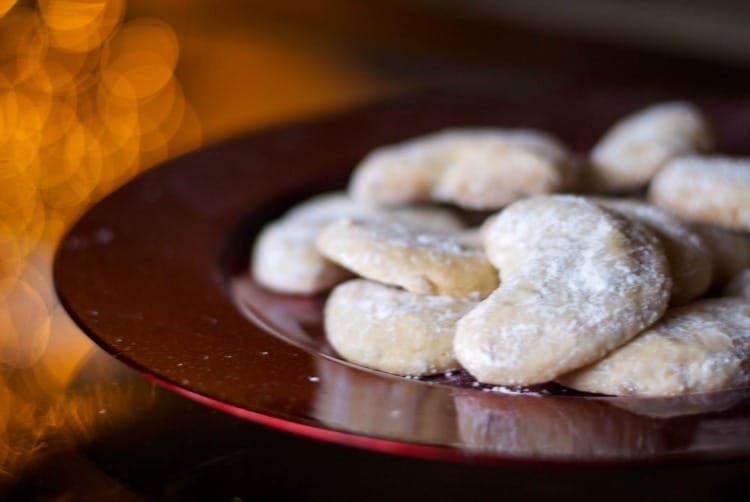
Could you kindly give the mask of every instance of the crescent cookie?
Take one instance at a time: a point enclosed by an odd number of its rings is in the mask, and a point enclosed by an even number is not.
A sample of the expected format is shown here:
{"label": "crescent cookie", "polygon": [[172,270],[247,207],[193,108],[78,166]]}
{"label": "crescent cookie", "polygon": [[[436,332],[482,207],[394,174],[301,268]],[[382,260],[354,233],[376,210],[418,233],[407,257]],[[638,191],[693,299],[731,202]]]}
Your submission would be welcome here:
{"label": "crescent cookie", "polygon": [[458,367],[453,351],[453,341],[456,321],[475,305],[475,301],[447,296],[425,295],[401,290],[365,280],[351,280],[336,287],[328,298],[325,308],[325,331],[330,344],[344,359],[371,368],[395,374],[418,376],[444,372]]}
{"label": "crescent cookie", "polygon": [[713,145],[713,135],[710,127],[703,115],[692,104],[681,102],[669,102],[651,106],[625,117],[614,124],[592,149],[589,175],[593,179],[592,183],[601,190],[612,192],[630,191],[644,187],[648,182],[667,162],[680,155],[709,150]]}
{"label": "crescent cookie", "polygon": [[500,271],[502,282],[499,288],[458,322],[454,346],[458,360],[474,377],[483,382],[502,385],[528,385],[549,381],[560,375],[591,363],[629,340],[660,317],[666,309],[672,285],[664,252],[655,235],[644,227],[600,207],[587,199],[571,196],[539,196],[514,203],[498,215],[488,226],[485,237],[487,256]]}
{"label": "crescent cookie", "polygon": [[251,267],[253,277],[259,284],[272,291],[294,294],[314,294],[327,289],[351,276],[350,272],[327,260],[318,252],[314,245],[314,241],[324,223],[298,220],[291,220],[274,222],[265,226],[257,237],[252,253]]}
{"label": "crescent cookie", "polygon": [[254,278],[264,287],[277,292],[295,294],[314,294],[325,290],[351,276],[349,272],[323,257],[315,248],[315,240],[322,227],[343,215],[369,219],[393,219],[410,223],[421,229],[448,232],[460,232],[464,227],[453,214],[445,210],[421,208],[378,208],[353,201],[343,193],[333,193],[314,197],[290,209],[283,218],[265,226],[256,238],[252,254],[251,267]]}
{"label": "crescent cookie", "polygon": [[496,209],[527,195],[557,191],[566,185],[572,175],[568,152],[558,140],[545,133],[529,130],[486,129],[447,129],[394,145],[379,148],[370,153],[354,171],[349,189],[354,199],[377,204],[395,204],[435,200],[452,202],[462,207],[473,209]]}
{"label": "crescent cookie", "polygon": [[319,251],[330,260],[364,277],[391,285],[400,286],[407,290],[420,293],[466,297],[483,298],[498,286],[498,273],[490,264],[481,249],[462,245],[458,238],[449,235],[425,232],[413,226],[397,222],[353,220],[344,218],[327,225],[319,234],[316,243]]}
{"label": "crescent cookie", "polygon": [[458,147],[475,137],[488,134],[488,130],[476,129],[447,129],[422,136],[399,143],[378,148],[369,153],[355,169],[349,184],[349,192],[355,200],[378,204],[399,204],[431,201],[433,190],[451,160],[452,155]]}
{"label": "crescent cookie", "polygon": [[713,224],[738,231],[750,231],[750,158],[710,157],[691,156],[672,161],[654,178],[649,191],[649,196],[652,202],[681,219],[696,222]]}
{"label": "crescent cookie", "polygon": [[556,139],[544,133],[526,130],[499,132],[493,137],[480,138],[457,149],[434,190],[434,199],[449,202],[464,208],[489,210],[501,208],[514,201],[528,196],[558,192],[569,184],[572,173],[572,168],[566,148]]}
{"label": "crescent cookie", "polygon": [[640,201],[629,199],[618,199],[596,198],[595,202],[626,217],[631,218],[649,227],[656,234],[664,248],[669,263],[673,286],[670,303],[674,305],[682,305],[706,292],[712,281],[712,259],[710,251],[698,235],[676,219],[657,207]]}
{"label": "crescent cookie", "polygon": [[589,392],[618,395],[658,396],[715,391],[746,385],[750,380],[748,361],[750,361],[750,302],[734,297],[705,300],[668,311],[661,321],[641,334],[634,340],[592,365],[559,378],[558,382],[572,388]]}

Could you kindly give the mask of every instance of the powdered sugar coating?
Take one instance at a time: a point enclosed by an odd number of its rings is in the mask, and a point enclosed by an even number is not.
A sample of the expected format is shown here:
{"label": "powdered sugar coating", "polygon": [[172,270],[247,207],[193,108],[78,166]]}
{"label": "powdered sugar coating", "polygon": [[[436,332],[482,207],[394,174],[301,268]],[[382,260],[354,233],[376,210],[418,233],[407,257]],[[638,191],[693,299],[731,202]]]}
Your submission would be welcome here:
{"label": "powdered sugar coating", "polygon": [[641,334],[634,340],[592,365],[557,379],[564,385],[584,391],[618,395],[660,396],[715,391],[746,385],[750,380],[750,302],[736,298],[720,298],[701,301],[668,311],[661,321]]}
{"label": "powdered sugar coating", "polygon": [[682,305],[706,292],[711,283],[712,273],[712,258],[708,248],[698,235],[676,219],[657,207],[641,201],[629,199],[596,198],[595,202],[602,206],[646,225],[655,232],[664,248],[669,263],[673,286],[670,303],[674,305]]}
{"label": "powdered sugar coating", "polygon": [[654,105],[627,116],[615,123],[592,149],[591,154],[590,174],[594,184],[602,191],[625,191],[641,188],[670,160],[681,155],[708,150],[713,146],[713,135],[707,121],[696,107],[684,102],[670,102]]}
{"label": "powdered sugar coating", "polygon": [[251,266],[253,276],[258,283],[273,291],[297,294],[313,294],[327,289],[351,276],[351,272],[325,259],[314,246],[314,241],[323,223],[294,220],[283,220],[266,225],[256,239],[252,255]]}
{"label": "powdered sugar coating", "polygon": [[322,222],[326,224],[339,218],[344,217],[372,220],[380,220],[387,221],[392,220],[401,221],[427,231],[451,233],[463,232],[465,227],[458,217],[451,211],[427,206],[401,206],[383,207],[357,201],[353,199],[345,192],[331,192],[315,196],[294,206],[284,215],[283,219],[310,222]]}
{"label": "powdered sugar coating", "polygon": [[745,269],[735,276],[725,287],[722,292],[723,296],[741,297],[750,300],[750,269]]}
{"label": "powdered sugar coating", "polygon": [[314,197],[290,209],[281,219],[266,225],[256,239],[252,255],[251,267],[254,278],[263,286],[277,292],[297,294],[313,294],[325,290],[351,276],[349,272],[323,257],[315,247],[315,239],[322,228],[332,221],[342,216],[358,217],[363,219],[404,221],[420,229],[450,233],[459,232],[463,229],[462,223],[449,211],[430,208],[381,208],[353,201],[345,193],[335,192]]}
{"label": "powdered sugar coating", "polygon": [[498,274],[489,263],[481,249],[467,246],[451,235],[426,232],[413,226],[397,222],[355,220],[344,218],[330,224],[321,231],[316,242],[318,249],[324,256],[361,276],[387,284],[400,286],[410,291],[433,294],[442,294],[461,297],[483,298],[498,286]]}
{"label": "powdered sugar coating", "polygon": [[453,340],[456,321],[475,305],[475,301],[447,296],[425,295],[401,290],[365,280],[351,280],[336,287],[328,298],[325,309],[325,326],[327,338],[336,351],[345,359],[367,367],[402,375],[428,375],[458,368],[453,351]]}
{"label": "powdered sugar coating", "polygon": [[677,159],[669,163],[652,182],[649,192],[649,196],[652,202],[678,217],[689,221],[713,224],[740,231],[750,231],[750,158],[712,157],[691,156]]}
{"label": "powdered sugar coating", "polygon": [[488,258],[501,272],[502,283],[497,290],[458,322],[454,349],[461,364],[481,382],[505,385],[527,385],[549,381],[562,374],[590,363],[626,342],[660,317],[666,308],[671,288],[667,262],[660,244],[654,234],[644,227],[606,210],[584,198],[571,196],[539,196],[514,203],[498,215],[487,228],[485,241]]}
{"label": "powdered sugar coating", "polygon": [[369,153],[355,169],[350,182],[349,191],[355,200],[379,204],[398,204],[428,201],[432,199],[432,193],[457,147],[474,137],[492,133],[487,129],[447,129],[395,144],[378,148]]}
{"label": "powdered sugar coating", "polygon": [[481,137],[457,147],[449,164],[440,178],[434,190],[434,198],[472,209],[497,209],[526,196],[558,192],[568,184],[572,176],[572,170],[567,150],[558,140],[544,133],[528,130],[500,131],[494,136]]}
{"label": "powdered sugar coating", "polygon": [[561,142],[546,133],[530,130],[512,130],[492,128],[472,128],[468,129],[446,129],[397,144],[379,148],[371,152],[357,167],[352,177],[349,189],[354,199],[377,204],[398,204],[436,200],[449,201],[468,208],[497,208],[527,194],[546,193],[560,189],[570,178],[567,161],[570,156]]}

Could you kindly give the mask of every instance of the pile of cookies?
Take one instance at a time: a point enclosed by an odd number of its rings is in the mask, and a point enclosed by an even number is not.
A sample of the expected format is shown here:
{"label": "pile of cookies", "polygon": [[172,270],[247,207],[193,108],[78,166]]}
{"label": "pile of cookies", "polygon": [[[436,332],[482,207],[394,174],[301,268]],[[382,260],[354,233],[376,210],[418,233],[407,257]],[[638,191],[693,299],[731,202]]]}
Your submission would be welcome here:
{"label": "pile of cookies", "polygon": [[[330,343],[343,359],[389,373],[417,377],[464,368],[480,382],[499,386],[525,386],[553,381],[578,390],[615,395],[670,395],[726,389],[750,384],[750,190],[750,159],[709,155],[714,139],[705,117],[690,103],[658,104],[619,120],[587,154],[574,154],[556,137],[536,130],[460,129],[442,131],[372,151],[355,170],[347,193],[324,194],[296,206],[263,229],[256,240],[251,265],[256,281],[273,292],[312,295],[332,289],[325,306],[325,332]],[[485,217],[480,227],[464,225],[466,213]],[[611,195],[646,193],[647,197],[616,198]]]}

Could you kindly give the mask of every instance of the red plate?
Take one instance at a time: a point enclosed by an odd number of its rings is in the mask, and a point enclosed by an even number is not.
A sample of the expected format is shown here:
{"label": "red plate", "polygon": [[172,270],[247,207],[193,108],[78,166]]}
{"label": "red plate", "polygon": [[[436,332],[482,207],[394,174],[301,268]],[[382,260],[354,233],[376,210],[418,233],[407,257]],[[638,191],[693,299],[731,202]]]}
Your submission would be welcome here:
{"label": "red plate", "polygon": [[[53,271],[59,296],[72,317],[96,342],[119,359],[180,394],[235,415],[298,434],[364,448],[413,456],[481,461],[612,462],[724,459],[750,457],[750,389],[666,399],[603,398],[569,394],[547,387],[547,395],[510,395],[475,387],[462,376],[424,381],[402,378],[357,367],[337,359],[321,337],[320,322],[322,299],[272,295],[255,286],[245,273],[250,244],[259,227],[295,202],[320,191],[343,187],[354,164],[372,147],[449,126],[537,127],[555,133],[577,149],[586,149],[616,117],[666,96],[598,91],[510,101],[497,98],[432,94],[389,101],[325,119],[256,134],[226,144],[205,148],[146,172],[95,206],[74,226],[59,247]],[[695,100],[717,124],[721,152],[750,153],[750,101],[711,98]]]}

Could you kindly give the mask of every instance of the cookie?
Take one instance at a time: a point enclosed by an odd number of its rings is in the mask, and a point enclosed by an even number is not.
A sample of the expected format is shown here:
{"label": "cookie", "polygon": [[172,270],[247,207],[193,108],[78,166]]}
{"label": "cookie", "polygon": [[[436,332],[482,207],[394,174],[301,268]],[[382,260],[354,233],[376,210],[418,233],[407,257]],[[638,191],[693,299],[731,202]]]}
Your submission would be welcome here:
{"label": "cookie", "polygon": [[501,208],[514,201],[528,196],[558,192],[568,185],[573,175],[567,150],[558,140],[546,134],[528,130],[508,130],[469,142],[456,149],[449,164],[440,178],[434,190],[434,199],[449,202],[464,208],[478,210],[488,210]]}
{"label": "cookie", "polygon": [[647,226],[656,233],[665,251],[669,263],[673,286],[670,301],[671,305],[682,305],[704,294],[711,284],[712,272],[712,258],[709,249],[699,236],[687,226],[657,207],[637,200],[625,199],[595,198],[595,202],[626,217],[631,218]]}
{"label": "cookie", "polygon": [[671,102],[654,105],[625,117],[613,125],[592,149],[588,169],[589,182],[604,192],[622,192],[640,189],[669,161],[679,156],[695,152],[708,151],[713,145],[713,136],[710,126],[698,109],[688,103],[680,102]]}
{"label": "cookie", "polygon": [[353,275],[349,271],[324,258],[314,246],[315,239],[324,223],[294,220],[275,222],[265,226],[256,239],[252,254],[251,267],[253,277],[262,286],[272,291],[293,294],[314,294],[327,289]]}
{"label": "cookie", "polygon": [[315,240],[322,227],[342,216],[354,216],[365,219],[405,221],[421,229],[451,233],[463,231],[463,224],[450,211],[428,208],[379,208],[353,201],[345,194],[337,192],[314,197],[290,209],[283,218],[265,226],[256,239],[252,253],[251,268],[253,276],[259,284],[273,291],[292,294],[314,294],[325,290],[351,276],[349,272],[323,257],[315,248]]}
{"label": "cookie", "polygon": [[476,137],[488,134],[488,129],[447,129],[422,136],[399,143],[378,148],[369,153],[355,169],[350,180],[349,191],[353,199],[363,202],[385,205],[432,201],[432,193],[457,148]]}
{"label": "cookie", "polygon": [[402,290],[365,280],[352,280],[337,286],[330,295],[325,306],[325,329],[328,340],[332,346],[344,359],[367,367],[394,374],[418,376],[444,372],[458,367],[453,351],[453,341],[456,321],[475,305],[475,301],[447,296],[425,295]]}
{"label": "cookie", "polygon": [[548,193],[560,190],[569,182],[572,172],[568,162],[569,154],[564,146],[556,139],[545,133],[529,130],[486,129],[449,129],[374,150],[355,169],[349,187],[352,197],[357,200],[381,205],[421,202],[433,200],[448,202],[470,209],[493,209],[501,207],[512,201],[530,194]]}
{"label": "cookie", "polygon": [[655,177],[650,187],[649,196],[651,201],[677,217],[688,221],[712,224],[739,231],[750,231],[750,158],[712,157],[689,156],[672,161]]}
{"label": "cookie", "polygon": [[594,364],[559,378],[558,382],[575,389],[590,392],[617,395],[660,396],[715,391],[738,387],[750,383],[750,302],[735,297],[704,300],[670,310],[659,323],[641,333],[638,337]]}
{"label": "cookie", "polygon": [[364,277],[383,283],[402,287],[406,290],[421,293],[462,297],[483,298],[498,286],[498,272],[491,266],[481,249],[463,245],[452,235],[424,232],[414,226],[396,222],[354,220],[345,218],[327,225],[320,233],[316,241],[318,250],[330,260]]}
{"label": "cookie", "polygon": [[672,285],[667,261],[657,237],[646,228],[605,209],[584,198],[571,196],[541,196],[523,200],[510,205],[493,220],[485,232],[487,258],[499,269],[502,281],[500,287],[458,322],[454,346],[458,360],[474,377],[483,382],[502,385],[528,385],[549,381],[560,375],[591,363],[629,340],[660,317],[666,309]]}

